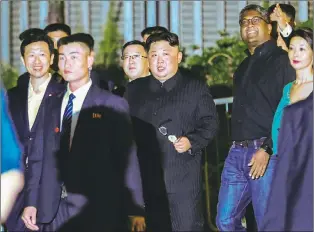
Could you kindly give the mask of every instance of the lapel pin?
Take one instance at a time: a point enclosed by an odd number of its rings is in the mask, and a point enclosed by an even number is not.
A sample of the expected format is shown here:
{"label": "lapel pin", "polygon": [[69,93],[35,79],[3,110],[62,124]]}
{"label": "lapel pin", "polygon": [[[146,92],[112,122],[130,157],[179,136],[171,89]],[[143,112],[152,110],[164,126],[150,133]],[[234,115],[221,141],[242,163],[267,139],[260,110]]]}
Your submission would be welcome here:
{"label": "lapel pin", "polygon": [[100,119],[101,118],[101,114],[97,113],[93,113],[92,116],[92,118],[99,118]]}
{"label": "lapel pin", "polygon": [[57,126],[55,129],[55,133],[58,133],[60,130]]}

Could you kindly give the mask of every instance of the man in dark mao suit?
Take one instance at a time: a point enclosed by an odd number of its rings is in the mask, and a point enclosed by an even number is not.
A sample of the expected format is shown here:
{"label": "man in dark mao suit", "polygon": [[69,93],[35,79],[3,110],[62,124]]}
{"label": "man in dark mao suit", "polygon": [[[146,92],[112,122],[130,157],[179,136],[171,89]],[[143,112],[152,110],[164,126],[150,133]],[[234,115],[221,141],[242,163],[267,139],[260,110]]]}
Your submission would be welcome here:
{"label": "man in dark mao suit", "polygon": [[[152,74],[146,78],[138,79],[129,84],[125,95],[128,100],[134,128],[135,138],[137,143],[139,160],[142,174],[144,196],[148,216],[147,220],[149,230],[158,231],[201,231],[203,227],[202,202],[202,190],[201,163],[202,151],[215,136],[218,126],[215,105],[206,83],[181,75],[178,66],[182,59],[182,54],[179,50],[179,40],[176,34],[168,32],[151,35],[146,42],[150,69]],[[167,206],[170,208],[171,226],[167,227]],[[166,193],[166,200],[162,197]]]}

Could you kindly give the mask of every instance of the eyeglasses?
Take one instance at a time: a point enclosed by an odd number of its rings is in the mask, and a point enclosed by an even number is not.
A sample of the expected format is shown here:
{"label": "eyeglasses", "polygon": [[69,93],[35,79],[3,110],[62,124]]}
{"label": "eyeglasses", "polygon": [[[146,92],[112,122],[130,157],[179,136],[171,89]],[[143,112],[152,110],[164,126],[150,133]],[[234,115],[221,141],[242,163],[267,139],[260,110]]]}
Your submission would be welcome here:
{"label": "eyeglasses", "polygon": [[243,19],[239,21],[240,26],[243,27],[247,26],[251,23],[253,25],[258,25],[261,21],[265,21],[267,24],[267,21],[263,18],[259,16],[254,16],[253,18],[249,19]]}
{"label": "eyeglasses", "polygon": [[168,140],[173,143],[178,140],[176,136],[174,135],[168,135],[168,132],[166,127],[162,126],[161,125],[158,129],[161,134],[165,136],[167,136]]}
{"label": "eyeglasses", "polygon": [[139,60],[141,58],[148,58],[145,56],[143,56],[139,54],[135,54],[133,55],[129,55],[121,56],[122,61],[123,60],[127,60],[131,58],[133,60]]}

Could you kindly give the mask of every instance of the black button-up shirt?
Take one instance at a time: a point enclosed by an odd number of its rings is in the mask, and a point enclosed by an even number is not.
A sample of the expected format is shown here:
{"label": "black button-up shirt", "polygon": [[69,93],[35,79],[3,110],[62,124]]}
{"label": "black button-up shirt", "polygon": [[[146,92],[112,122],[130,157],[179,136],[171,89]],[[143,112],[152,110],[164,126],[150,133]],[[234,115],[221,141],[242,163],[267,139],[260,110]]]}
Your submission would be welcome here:
{"label": "black button-up shirt", "polygon": [[234,75],[234,85],[235,89],[234,94],[234,98],[232,114],[232,140],[237,141],[259,139],[257,138],[267,137],[264,143],[271,147],[272,147],[271,130],[273,118],[278,104],[282,96],[284,86],[295,79],[295,71],[290,64],[290,63],[287,53],[277,46],[275,42],[270,40],[256,48],[253,55],[248,53],[248,57],[240,64]]}

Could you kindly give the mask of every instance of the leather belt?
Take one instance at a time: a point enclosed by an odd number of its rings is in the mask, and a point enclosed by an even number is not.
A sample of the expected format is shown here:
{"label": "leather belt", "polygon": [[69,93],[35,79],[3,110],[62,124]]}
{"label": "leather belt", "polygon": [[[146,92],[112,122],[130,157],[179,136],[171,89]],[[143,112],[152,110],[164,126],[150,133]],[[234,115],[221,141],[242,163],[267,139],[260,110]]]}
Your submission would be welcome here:
{"label": "leather belt", "polygon": [[265,139],[257,139],[255,140],[249,140],[237,141],[233,141],[233,144],[236,145],[243,147],[253,147],[257,145],[258,144],[262,144],[264,140]]}

